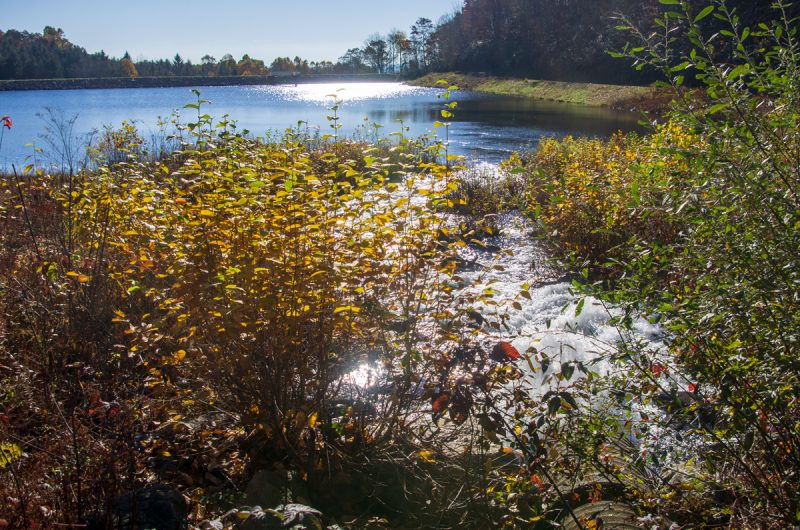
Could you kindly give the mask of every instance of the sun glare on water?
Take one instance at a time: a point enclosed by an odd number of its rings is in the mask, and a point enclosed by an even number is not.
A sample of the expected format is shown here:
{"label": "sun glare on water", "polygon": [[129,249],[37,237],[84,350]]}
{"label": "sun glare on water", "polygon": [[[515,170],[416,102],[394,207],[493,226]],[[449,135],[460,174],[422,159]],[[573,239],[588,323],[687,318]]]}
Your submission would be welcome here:
{"label": "sun glare on water", "polygon": [[376,83],[337,83],[303,84],[273,87],[269,87],[280,92],[283,97],[298,101],[327,103],[331,101],[334,96],[338,99],[347,102],[375,99],[387,99],[410,95],[420,92],[419,88],[397,83],[374,82]]}

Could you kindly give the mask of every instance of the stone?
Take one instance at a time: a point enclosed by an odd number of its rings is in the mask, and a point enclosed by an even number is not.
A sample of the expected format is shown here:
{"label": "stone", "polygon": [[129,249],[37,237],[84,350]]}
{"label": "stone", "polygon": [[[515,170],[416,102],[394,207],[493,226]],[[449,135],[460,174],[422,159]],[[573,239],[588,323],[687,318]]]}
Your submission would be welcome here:
{"label": "stone", "polygon": [[182,530],[186,528],[188,508],[182,493],[166,485],[153,485],[128,493],[116,498],[113,502],[110,512],[96,512],[87,523],[87,530],[100,530],[106,528],[112,528],[122,530]]}
{"label": "stone", "polygon": [[251,506],[274,507],[285,502],[284,496],[287,485],[286,474],[273,471],[263,470],[256,472],[245,488],[245,503]]}

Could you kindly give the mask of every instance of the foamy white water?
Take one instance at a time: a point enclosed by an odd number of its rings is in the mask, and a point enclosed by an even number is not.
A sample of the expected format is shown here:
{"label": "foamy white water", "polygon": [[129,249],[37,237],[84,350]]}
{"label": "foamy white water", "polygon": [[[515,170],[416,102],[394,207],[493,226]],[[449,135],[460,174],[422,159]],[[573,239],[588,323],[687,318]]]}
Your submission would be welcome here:
{"label": "foamy white water", "polygon": [[[497,223],[502,229],[501,234],[485,240],[488,250],[475,247],[464,252],[464,258],[474,265],[461,275],[464,279],[464,292],[476,295],[489,288],[493,293],[492,304],[484,303],[478,304],[475,309],[484,319],[501,323],[501,330],[483,324],[491,341],[508,341],[523,353],[534,348],[551,359],[549,373],[563,362],[579,361],[589,365],[592,372],[605,373],[609,368],[608,358],[615,352],[622,337],[619,328],[610,321],[619,311],[592,297],[584,297],[576,293],[572,283],[563,279],[564,273],[551,266],[546,250],[537,239],[534,223],[517,212],[501,214]],[[644,341],[650,349],[662,350],[666,339],[662,331],[642,316],[633,321],[633,338]],[[490,165],[484,165],[480,168],[482,179],[493,170]],[[538,370],[542,367],[535,362],[534,367]],[[500,177],[495,167],[495,174]]]}

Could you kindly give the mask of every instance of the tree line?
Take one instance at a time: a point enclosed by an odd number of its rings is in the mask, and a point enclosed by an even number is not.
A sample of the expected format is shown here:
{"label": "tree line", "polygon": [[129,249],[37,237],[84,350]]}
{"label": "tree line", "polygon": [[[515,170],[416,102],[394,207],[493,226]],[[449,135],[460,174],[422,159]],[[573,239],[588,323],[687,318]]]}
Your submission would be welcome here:
{"label": "tree line", "polygon": [[[375,33],[367,37],[362,46],[349,49],[336,61],[310,61],[297,57],[277,57],[269,64],[245,54],[239,61],[228,53],[219,59],[206,54],[197,65],[177,54],[171,59],[133,61],[127,52],[121,59],[109,57],[103,52],[91,53],[67,40],[62,30],[47,26],[41,34],[10,30],[0,33],[0,79],[18,79],[147,76],[231,76],[297,72],[302,74],[369,73],[392,74],[408,78],[434,71],[482,72],[493,75],[542,79],[640,84],[655,80],[655,73],[632,69],[629,63],[615,59],[608,52],[625,48],[627,36],[618,26],[631,24],[648,32],[658,17],[671,6],[658,0],[465,0],[462,7],[436,22],[420,17],[407,31],[393,29],[384,35]],[[772,18],[771,3],[746,0],[727,0],[743,24],[748,25]],[[800,6],[788,6],[790,16],[800,15]],[[706,24],[721,24],[719,20],[710,17]],[[707,2],[697,2],[698,9]],[[722,55],[731,50],[718,50]]]}
{"label": "tree line", "polygon": [[269,64],[246,54],[237,60],[230,53],[218,58],[205,54],[197,64],[176,54],[172,59],[133,60],[127,51],[121,58],[110,57],[103,51],[92,53],[69,41],[61,28],[46,26],[41,34],[11,29],[5,32],[0,31],[0,79],[100,78],[104,77],[171,76],[240,76],[291,73],[311,74],[364,73],[396,74],[409,76],[424,73],[437,63],[433,38],[437,26],[430,19],[421,18],[406,32],[394,28],[386,35],[372,34],[365,41],[362,47],[350,48],[335,62],[327,60],[311,61],[298,57],[277,57]]}

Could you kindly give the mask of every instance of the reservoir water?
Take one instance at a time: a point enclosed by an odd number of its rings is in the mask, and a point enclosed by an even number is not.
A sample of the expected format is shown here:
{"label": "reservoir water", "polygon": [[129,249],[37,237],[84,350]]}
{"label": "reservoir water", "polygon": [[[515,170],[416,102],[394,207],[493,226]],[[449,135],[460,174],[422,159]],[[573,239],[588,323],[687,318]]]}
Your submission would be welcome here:
{"label": "reservoir water", "polygon": [[[330,117],[335,95],[342,101],[338,110],[340,134],[374,137],[376,123],[379,138],[400,131],[399,119],[413,136],[432,132],[434,122],[438,120],[445,101],[439,97],[443,91],[439,89],[412,87],[397,83],[331,83],[276,86],[246,86],[198,87],[202,98],[211,102],[202,110],[217,119],[226,114],[238,121],[239,129],[248,129],[253,136],[264,136],[268,131],[281,132],[302,122],[324,134],[332,133]],[[516,150],[531,149],[542,137],[581,136],[609,136],[618,130],[627,131],[639,130],[639,114],[518,98],[460,92],[452,93],[451,101],[459,102],[449,131],[451,150],[475,161],[497,162]],[[150,89],[104,89],[0,92],[0,115],[9,115],[13,121],[13,129],[5,131],[0,153],[0,166],[21,165],[34,151],[34,146],[43,147],[46,107],[65,119],[77,115],[73,133],[82,137],[105,126],[118,127],[123,120],[134,122],[145,139],[156,131],[159,117],[166,118],[178,110],[184,123],[196,116],[196,111],[182,107],[197,100],[189,88],[154,88]]]}

